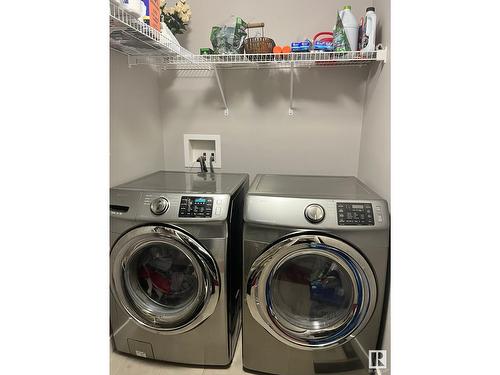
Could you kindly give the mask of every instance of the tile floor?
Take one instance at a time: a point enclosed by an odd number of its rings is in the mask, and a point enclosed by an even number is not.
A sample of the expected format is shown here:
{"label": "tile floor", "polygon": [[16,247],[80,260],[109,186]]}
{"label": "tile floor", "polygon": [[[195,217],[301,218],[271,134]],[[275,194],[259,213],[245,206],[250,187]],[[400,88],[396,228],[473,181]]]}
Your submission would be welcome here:
{"label": "tile floor", "polygon": [[177,366],[168,363],[152,360],[146,360],[126,355],[111,351],[110,356],[110,375],[199,375],[215,375],[219,374],[224,375],[249,375],[242,368],[241,339],[241,334],[240,334],[234,358],[230,367],[226,369],[215,368],[202,368],[181,366]]}

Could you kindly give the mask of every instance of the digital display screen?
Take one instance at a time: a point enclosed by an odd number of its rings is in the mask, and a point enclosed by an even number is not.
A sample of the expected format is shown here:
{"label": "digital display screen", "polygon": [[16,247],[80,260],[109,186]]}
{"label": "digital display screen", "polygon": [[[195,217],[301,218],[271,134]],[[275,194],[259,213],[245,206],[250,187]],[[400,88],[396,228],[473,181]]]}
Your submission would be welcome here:
{"label": "digital display screen", "polygon": [[364,209],[364,205],[360,204],[352,204],[352,209],[359,209],[363,210]]}
{"label": "digital display screen", "polygon": [[213,201],[213,197],[202,197],[182,196],[179,209],[179,217],[189,217],[193,218],[197,217],[210,218],[212,217]]}

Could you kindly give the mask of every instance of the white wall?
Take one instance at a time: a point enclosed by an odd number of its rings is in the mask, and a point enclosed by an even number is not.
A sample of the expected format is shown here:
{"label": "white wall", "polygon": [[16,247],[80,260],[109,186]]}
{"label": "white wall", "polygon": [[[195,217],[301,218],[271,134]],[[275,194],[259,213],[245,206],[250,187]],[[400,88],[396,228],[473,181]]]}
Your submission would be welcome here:
{"label": "white wall", "polygon": [[148,173],[164,168],[164,158],[163,135],[160,117],[159,99],[159,85],[158,74],[147,66],[140,66],[129,69],[126,57],[117,52],[111,51],[110,64],[110,185],[113,186],[141,176]]}
{"label": "white wall", "polygon": [[[288,116],[289,72],[264,70],[254,71],[242,70],[222,72],[221,76],[230,111],[229,117],[224,117],[219,93],[214,76],[197,77],[197,73],[166,72],[162,73],[161,100],[165,145],[165,165],[167,169],[184,170],[183,147],[183,133],[221,134],[223,171],[247,171],[252,175],[265,172],[276,173],[341,175],[357,175],[364,98],[366,90],[367,68],[345,67],[337,69],[309,69],[297,71],[295,85],[295,116]],[[229,14],[239,15],[247,21],[262,21],[266,23],[265,33],[279,44],[287,44],[322,31],[332,31],[336,18],[336,9],[344,5],[344,1],[318,0],[313,3],[304,0],[291,2],[286,0],[268,1],[260,0],[249,2],[191,0],[193,15],[189,33],[178,38],[184,46],[195,53],[201,47],[211,46],[209,36],[212,26],[225,20]],[[360,17],[372,1],[352,0],[354,14]]]}

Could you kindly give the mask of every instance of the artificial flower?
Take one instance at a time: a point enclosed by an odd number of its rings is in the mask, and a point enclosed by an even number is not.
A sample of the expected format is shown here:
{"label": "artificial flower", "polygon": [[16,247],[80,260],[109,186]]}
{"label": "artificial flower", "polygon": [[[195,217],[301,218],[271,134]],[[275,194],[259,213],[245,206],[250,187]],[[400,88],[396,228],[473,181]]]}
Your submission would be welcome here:
{"label": "artificial flower", "polygon": [[167,6],[167,0],[161,0],[161,10],[162,20],[167,26],[173,34],[181,34],[187,30],[187,24],[190,20],[192,15],[192,11],[190,6],[186,0],[176,0],[175,5],[171,6]]}

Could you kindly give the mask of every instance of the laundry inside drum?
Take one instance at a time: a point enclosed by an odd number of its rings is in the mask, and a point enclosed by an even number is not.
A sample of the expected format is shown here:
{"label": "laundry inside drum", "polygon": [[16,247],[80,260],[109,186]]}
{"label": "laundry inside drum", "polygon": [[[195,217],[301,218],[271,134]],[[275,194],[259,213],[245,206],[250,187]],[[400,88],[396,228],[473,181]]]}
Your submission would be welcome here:
{"label": "laundry inside drum", "polygon": [[332,327],[341,323],[350,315],[354,297],[354,286],[351,278],[345,269],[338,263],[332,259],[322,255],[308,254],[294,257],[286,261],[276,270],[270,283],[269,295],[271,308],[277,316],[288,324],[301,329],[315,330]]}
{"label": "laundry inside drum", "polygon": [[183,251],[179,247],[165,241],[149,244],[138,250],[127,266],[125,272],[125,285],[132,303],[140,315],[156,325],[174,326],[193,316],[202,301],[202,280],[203,276],[200,267],[194,258],[192,260],[188,255],[188,250]]}

